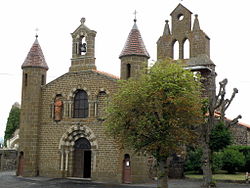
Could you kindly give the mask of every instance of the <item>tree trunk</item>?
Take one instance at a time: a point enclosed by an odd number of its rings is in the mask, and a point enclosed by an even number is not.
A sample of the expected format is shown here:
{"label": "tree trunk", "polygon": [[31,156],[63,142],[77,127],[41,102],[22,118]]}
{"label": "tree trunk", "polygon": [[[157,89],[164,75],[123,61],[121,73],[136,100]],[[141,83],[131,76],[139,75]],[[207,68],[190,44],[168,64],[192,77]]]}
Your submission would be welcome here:
{"label": "tree trunk", "polygon": [[208,144],[206,143],[204,143],[203,146],[203,151],[202,162],[203,178],[203,183],[202,187],[209,188],[211,187],[212,183],[212,178],[211,161],[211,151]]}
{"label": "tree trunk", "polygon": [[157,186],[160,188],[168,188],[168,172],[169,164],[167,159],[161,159],[159,162],[159,171],[158,176],[160,185]]}

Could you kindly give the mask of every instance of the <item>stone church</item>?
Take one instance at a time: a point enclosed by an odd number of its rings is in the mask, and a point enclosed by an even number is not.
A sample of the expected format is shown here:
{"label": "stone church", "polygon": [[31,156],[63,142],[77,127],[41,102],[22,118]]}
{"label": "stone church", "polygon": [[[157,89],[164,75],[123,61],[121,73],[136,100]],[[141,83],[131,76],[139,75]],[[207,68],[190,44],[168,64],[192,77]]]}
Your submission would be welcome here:
{"label": "stone church", "polygon": [[[124,47],[119,57],[121,61],[120,78],[104,72],[97,70],[95,63],[95,41],[96,31],[89,29],[85,24],[85,19],[82,17],[80,26],[72,33],[72,52],[71,65],[68,72],[46,84],[46,76],[49,69],[38,41],[37,36],[22,66],[23,71],[21,109],[19,158],[17,174],[24,176],[71,177],[89,178],[100,181],[132,183],[145,182],[150,180],[149,168],[152,160],[144,156],[139,156],[128,150],[121,150],[113,139],[107,136],[103,124],[107,102],[117,90],[117,80],[122,79],[127,79],[131,77],[137,77],[140,70],[148,66],[149,53],[147,51],[135,20]],[[190,58],[184,60],[191,71],[199,71],[204,78],[204,83],[207,93],[214,83],[213,75],[215,67],[214,63],[210,60],[210,51],[209,38],[200,28],[197,14],[192,25],[192,13],[180,3],[171,14],[172,24],[171,31],[168,21],[166,21],[164,30],[157,43],[157,58],[160,60],[168,57],[173,58],[175,42],[179,44],[179,59],[184,58],[184,43],[189,41],[189,52]]]}

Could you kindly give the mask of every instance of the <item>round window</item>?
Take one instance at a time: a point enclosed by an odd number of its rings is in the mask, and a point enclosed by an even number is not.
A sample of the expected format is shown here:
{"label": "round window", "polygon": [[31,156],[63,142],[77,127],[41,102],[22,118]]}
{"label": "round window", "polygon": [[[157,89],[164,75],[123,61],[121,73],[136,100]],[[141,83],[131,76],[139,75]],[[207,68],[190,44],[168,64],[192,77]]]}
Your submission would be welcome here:
{"label": "round window", "polygon": [[184,19],[184,15],[183,14],[179,14],[177,17],[178,20],[181,21]]}

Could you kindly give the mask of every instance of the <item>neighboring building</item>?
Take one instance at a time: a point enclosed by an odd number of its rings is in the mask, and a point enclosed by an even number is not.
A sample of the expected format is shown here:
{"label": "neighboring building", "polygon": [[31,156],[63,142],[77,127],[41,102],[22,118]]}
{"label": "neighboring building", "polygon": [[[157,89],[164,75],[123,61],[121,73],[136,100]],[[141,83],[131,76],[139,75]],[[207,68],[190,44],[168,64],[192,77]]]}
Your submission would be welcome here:
{"label": "neighboring building", "polygon": [[[118,78],[110,74],[98,71],[95,64],[95,40],[96,32],[86,27],[84,17],[80,25],[72,34],[72,54],[71,65],[68,72],[47,84],[46,77],[48,67],[37,38],[31,48],[22,66],[23,73],[19,149],[18,175],[29,176],[70,177],[81,177],[101,181],[132,183],[150,181],[149,167],[153,159],[143,156],[139,156],[130,151],[121,150],[116,142],[106,134],[103,125],[105,114],[105,109],[107,102],[117,90],[117,84]],[[172,31],[166,21],[164,32],[157,43],[157,52],[158,60],[173,56],[174,43],[179,43],[179,58],[184,59],[184,43],[189,41],[190,47],[190,58],[184,60],[188,68],[194,71],[199,71],[203,77],[205,96],[214,89],[214,72],[215,66],[209,57],[209,38],[200,28],[198,18],[196,14],[192,30],[192,13],[180,3],[171,14],[172,20]],[[135,19],[134,24],[126,43],[119,57],[121,61],[121,68],[120,79],[126,79],[139,76],[139,72],[148,66],[149,55],[144,44]]]}
{"label": "neighboring building", "polygon": [[16,150],[12,149],[0,149],[0,171],[6,171],[15,170],[17,165],[17,154],[18,154]]}
{"label": "neighboring building", "polygon": [[19,128],[17,129],[16,130],[13,134],[11,138],[6,141],[6,143],[7,147],[4,149],[12,149],[17,150],[19,146]]}

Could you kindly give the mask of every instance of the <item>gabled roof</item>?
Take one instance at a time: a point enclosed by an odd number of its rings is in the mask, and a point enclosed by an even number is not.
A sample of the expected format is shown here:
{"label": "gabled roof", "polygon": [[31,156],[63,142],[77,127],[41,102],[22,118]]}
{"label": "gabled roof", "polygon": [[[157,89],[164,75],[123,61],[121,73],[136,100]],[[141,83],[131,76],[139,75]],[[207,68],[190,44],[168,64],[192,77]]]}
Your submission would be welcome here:
{"label": "gabled roof", "polygon": [[176,11],[179,9],[182,9],[188,11],[191,15],[192,13],[192,12],[181,4],[180,2],[177,7],[172,11],[170,15],[171,15]]}
{"label": "gabled roof", "polygon": [[21,67],[23,68],[21,69],[28,67],[36,67],[43,68],[47,70],[48,70],[48,66],[46,62],[41,48],[38,41],[37,37],[36,35],[36,39],[33,44],[24,62]]}
{"label": "gabled roof", "polygon": [[145,57],[150,58],[149,53],[147,51],[143,41],[139,30],[136,23],[136,20],[134,20],[134,24],[132,30],[130,32],[124,47],[119,57],[120,58],[124,56],[136,55],[141,56],[147,56]]}

